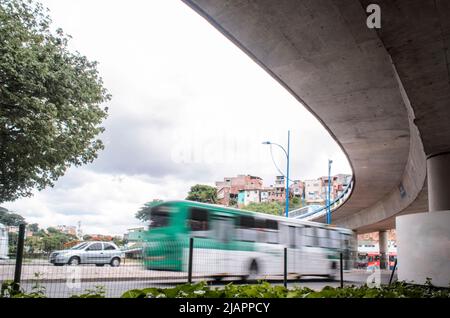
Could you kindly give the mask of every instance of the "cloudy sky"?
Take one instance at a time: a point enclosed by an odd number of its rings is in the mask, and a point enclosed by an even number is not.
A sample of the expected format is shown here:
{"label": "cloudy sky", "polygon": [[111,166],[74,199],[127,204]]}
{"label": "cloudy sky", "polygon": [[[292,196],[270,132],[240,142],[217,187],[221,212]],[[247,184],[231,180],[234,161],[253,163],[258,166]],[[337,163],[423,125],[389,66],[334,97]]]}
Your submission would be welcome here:
{"label": "cloudy sky", "polygon": [[[214,181],[239,174],[250,174],[262,177],[266,185],[271,184],[277,172],[270,155],[269,147],[260,143],[267,140],[285,145],[287,141],[287,130],[291,129],[291,179],[307,179],[327,175],[327,159],[333,158],[333,173],[351,173],[351,168],[339,147],[315,118],[271,77],[202,18],[179,0],[124,1],[102,0],[45,0],[44,5],[48,7],[55,27],[61,27],[73,37],[71,47],[99,63],[99,70],[113,99],[109,104],[110,114],[104,125],[107,131],[101,136],[107,146],[94,163],[80,168],[72,168],[52,188],[37,193],[32,197],[4,204],[4,206],[25,216],[28,222],[37,222],[44,227],[61,224],[74,225],[81,221],[83,233],[123,234],[127,229],[142,224],[133,217],[142,204],[153,199],[184,199],[191,185],[198,183],[214,185]],[[274,160],[284,171],[285,159],[280,150],[273,148]]]}

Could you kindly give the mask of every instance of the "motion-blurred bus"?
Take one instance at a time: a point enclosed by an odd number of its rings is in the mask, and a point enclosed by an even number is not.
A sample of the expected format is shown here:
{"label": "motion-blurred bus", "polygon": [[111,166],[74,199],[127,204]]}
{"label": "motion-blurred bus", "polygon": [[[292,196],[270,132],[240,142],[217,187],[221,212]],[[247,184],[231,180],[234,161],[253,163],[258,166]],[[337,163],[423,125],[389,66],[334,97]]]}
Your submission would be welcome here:
{"label": "motion-blurred bus", "polygon": [[7,228],[2,224],[0,224],[0,259],[8,259],[8,247],[9,249],[8,240],[8,235]]}
{"label": "motion-blurred bus", "polygon": [[194,238],[193,261],[193,272],[219,279],[226,276],[245,278],[284,274],[284,248],[287,247],[287,265],[288,273],[300,276],[320,276],[335,277],[339,268],[339,256],[343,252],[346,267],[350,268],[352,261],[356,256],[356,242],[354,234],[351,230],[330,226],[320,223],[304,221],[220,206],[188,201],[170,201],[151,207],[149,230],[144,234],[143,251],[144,264],[147,269],[175,271],[186,271],[188,266],[189,238]]}

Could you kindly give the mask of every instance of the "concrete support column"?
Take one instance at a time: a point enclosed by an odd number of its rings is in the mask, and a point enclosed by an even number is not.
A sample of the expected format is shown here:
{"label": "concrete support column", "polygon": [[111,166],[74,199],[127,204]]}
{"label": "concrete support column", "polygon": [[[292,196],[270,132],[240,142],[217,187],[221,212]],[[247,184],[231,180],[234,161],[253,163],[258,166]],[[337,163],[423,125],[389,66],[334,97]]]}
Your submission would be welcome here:
{"label": "concrete support column", "polygon": [[427,157],[427,174],[428,190],[429,212],[399,216],[396,219],[398,254],[398,278],[411,283],[424,284],[428,278],[431,278],[431,283],[436,286],[447,287],[450,281],[450,171],[450,152],[446,152]]}
{"label": "concrete support column", "polygon": [[429,212],[450,210],[450,152],[439,154],[429,157],[427,160],[428,196],[429,204]]}
{"label": "concrete support column", "polygon": [[388,263],[388,235],[387,231],[380,231],[379,234],[379,242],[380,262],[380,269],[387,269],[389,268]]}
{"label": "concrete support column", "polygon": [[424,284],[428,278],[431,278],[431,283],[436,286],[445,287],[449,287],[450,277],[450,210],[448,211],[440,211],[432,213],[420,213],[400,216],[396,218],[397,240],[398,252],[398,280],[419,284]]}

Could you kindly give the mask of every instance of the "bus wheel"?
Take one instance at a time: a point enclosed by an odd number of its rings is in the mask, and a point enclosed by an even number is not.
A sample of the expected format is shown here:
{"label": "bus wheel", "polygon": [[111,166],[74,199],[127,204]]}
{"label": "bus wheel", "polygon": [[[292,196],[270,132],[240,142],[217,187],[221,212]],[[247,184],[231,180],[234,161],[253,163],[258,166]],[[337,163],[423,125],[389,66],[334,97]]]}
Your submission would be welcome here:
{"label": "bus wheel", "polygon": [[250,264],[249,271],[249,275],[247,277],[248,280],[256,280],[259,269],[258,271],[258,264],[256,260],[254,258]]}
{"label": "bus wheel", "polygon": [[212,277],[215,283],[218,283],[222,281],[223,277],[224,276],[219,275],[218,276],[214,276]]}
{"label": "bus wheel", "polygon": [[327,275],[328,279],[333,280],[333,281],[336,280],[337,274],[337,270],[338,270],[337,266],[337,262],[332,262],[331,267],[331,272]]}

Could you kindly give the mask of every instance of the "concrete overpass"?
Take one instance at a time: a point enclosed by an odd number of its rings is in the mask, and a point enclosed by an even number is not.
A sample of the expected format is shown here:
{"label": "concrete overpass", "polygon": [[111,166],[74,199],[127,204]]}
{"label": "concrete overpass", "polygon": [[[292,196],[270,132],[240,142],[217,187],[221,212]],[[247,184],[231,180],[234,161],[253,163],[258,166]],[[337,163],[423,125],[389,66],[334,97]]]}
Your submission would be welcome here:
{"label": "concrete overpass", "polygon": [[[444,185],[450,178],[450,52],[450,1],[438,0],[183,0],[253,59],[317,117],[345,152],[353,169],[355,180],[353,193],[345,204],[333,213],[333,223],[351,228],[360,233],[394,228],[397,216],[429,211],[450,210],[450,188]],[[372,2],[381,6],[381,29],[368,29],[366,8]],[[447,212],[443,217],[444,223],[450,223]]]}

